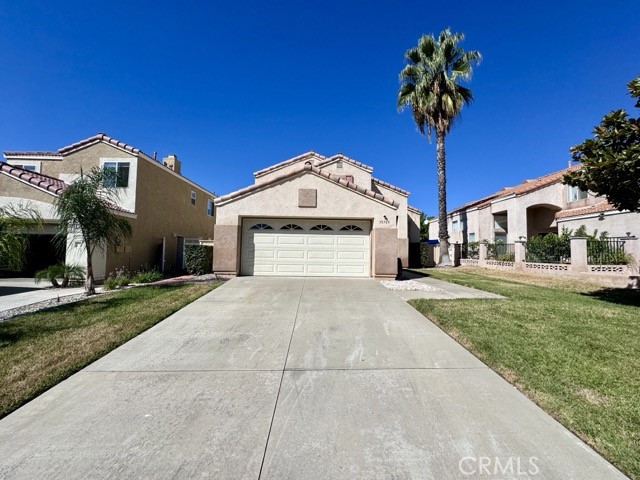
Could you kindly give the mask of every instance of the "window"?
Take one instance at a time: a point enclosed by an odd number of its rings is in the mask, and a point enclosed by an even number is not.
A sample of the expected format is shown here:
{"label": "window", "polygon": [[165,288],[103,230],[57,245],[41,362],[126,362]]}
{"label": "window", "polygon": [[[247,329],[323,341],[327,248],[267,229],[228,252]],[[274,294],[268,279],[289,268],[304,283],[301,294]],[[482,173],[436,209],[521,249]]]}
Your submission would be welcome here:
{"label": "window", "polygon": [[274,228],[267,224],[259,223],[261,224],[256,224],[251,227],[250,226],[250,230],[274,230],[272,229]]}
{"label": "window", "polygon": [[507,231],[508,227],[508,218],[506,214],[494,214],[494,228],[496,229],[500,229],[506,231]]}
{"label": "window", "polygon": [[298,225],[294,224],[288,224],[281,227],[281,230],[303,230],[303,228]]}
{"label": "window", "polygon": [[579,187],[571,186],[567,186],[567,199],[568,203],[574,202],[580,200],[588,198],[588,192],[582,191]]}
{"label": "window", "polygon": [[475,233],[473,232],[468,234],[468,242],[475,242]]}
{"label": "window", "polygon": [[332,231],[333,229],[327,225],[323,224],[319,224],[312,227],[310,230],[315,231]]}
{"label": "window", "polygon": [[24,170],[35,172],[37,171],[36,166],[37,165],[33,165],[15,164],[11,164],[11,166],[23,169]]}
{"label": "window", "polygon": [[103,186],[107,188],[124,188],[128,187],[130,164],[129,162],[105,162],[103,166],[103,170],[105,174],[105,177],[103,181]]}
{"label": "window", "polygon": [[506,244],[507,242],[507,235],[505,234],[496,233],[494,237],[494,241],[495,243],[499,243]]}
{"label": "window", "polygon": [[207,215],[209,216],[213,216],[214,209],[214,205],[213,200],[209,199],[207,201]]}
{"label": "window", "polygon": [[344,226],[339,230],[344,231],[362,231],[362,228],[358,226],[354,225],[348,225]]}
{"label": "window", "polygon": [[452,232],[459,232],[459,223],[457,220],[452,222],[452,229],[451,227]]}
{"label": "window", "polygon": [[191,205],[195,205],[196,203],[196,193],[195,191],[191,191],[190,199]]}

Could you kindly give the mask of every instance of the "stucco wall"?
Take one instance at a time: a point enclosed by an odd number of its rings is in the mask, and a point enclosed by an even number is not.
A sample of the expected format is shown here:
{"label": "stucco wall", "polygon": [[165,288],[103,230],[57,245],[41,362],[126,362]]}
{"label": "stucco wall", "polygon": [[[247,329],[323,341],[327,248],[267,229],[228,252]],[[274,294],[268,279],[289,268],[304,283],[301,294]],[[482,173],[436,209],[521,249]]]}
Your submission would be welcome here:
{"label": "stucco wall", "polygon": [[634,235],[640,237],[640,213],[622,212],[605,212],[604,218],[600,220],[599,215],[584,216],[565,219],[558,219],[558,226],[560,230],[564,227],[574,231],[583,225],[587,228],[587,233],[592,234],[596,229],[600,233],[606,231],[609,237],[622,237],[627,236],[628,231],[633,237]]}
{"label": "stucco wall", "polygon": [[60,174],[78,173],[82,170],[86,172],[100,165],[100,158],[118,158],[124,160],[136,157],[129,153],[119,149],[112,145],[101,143],[97,143],[67,155],[61,160],[47,160],[42,162],[41,173],[45,174],[52,177],[60,178]]}
{"label": "stucco wall", "polygon": [[410,243],[416,243],[420,242],[420,214],[414,212],[408,211],[408,238]]}
{"label": "stucco wall", "polygon": [[359,186],[369,189],[372,189],[372,177],[371,173],[346,161],[342,161],[342,168],[339,168],[337,162],[332,163],[323,167],[322,170],[338,176],[346,176],[350,175],[354,177],[354,183]]}
{"label": "stucco wall", "polygon": [[264,183],[269,181],[276,177],[279,177],[288,174],[292,172],[296,169],[303,165],[307,162],[311,162],[315,166],[319,162],[324,160],[321,157],[313,155],[299,160],[283,167],[281,167],[270,172],[254,178],[256,184],[260,183]]}
{"label": "stucco wall", "polygon": [[[372,238],[372,267],[375,276],[395,276],[399,251],[398,231],[395,220],[397,209],[309,172],[306,172],[277,184],[270,185],[249,195],[219,204],[216,209],[216,216],[214,259],[214,270],[221,273],[234,274],[239,273],[239,230],[242,217],[270,217],[360,219],[371,219],[373,223]],[[298,207],[298,189],[315,189],[317,193],[317,207],[313,208]]]}
{"label": "stucco wall", "polygon": [[[218,205],[216,209],[216,223],[224,225],[238,225],[240,216],[264,217],[292,217],[347,218],[374,219],[373,228],[395,228],[395,218],[397,209],[311,173],[306,172],[297,176],[276,184],[268,186],[249,195]],[[317,189],[317,208],[298,207],[298,190],[302,189]]]}

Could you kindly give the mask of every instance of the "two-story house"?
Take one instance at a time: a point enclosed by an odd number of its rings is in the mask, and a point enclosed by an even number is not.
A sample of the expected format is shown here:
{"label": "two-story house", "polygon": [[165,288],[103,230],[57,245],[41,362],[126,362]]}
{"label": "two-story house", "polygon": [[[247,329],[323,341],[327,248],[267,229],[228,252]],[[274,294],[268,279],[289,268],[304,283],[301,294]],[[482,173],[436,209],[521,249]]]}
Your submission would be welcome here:
{"label": "two-story house", "polygon": [[408,205],[409,192],[371,176],[374,168],[341,154],[327,157],[311,151],[255,172],[253,185],[216,198],[216,215],[214,259],[214,272],[231,275],[259,275],[396,277],[399,263],[405,266],[409,263],[410,244],[419,244],[420,211]]}
{"label": "two-story house", "polygon": [[30,234],[30,249],[25,269],[16,275],[31,275],[36,270],[63,260],[70,264],[86,265],[86,257],[81,240],[75,235],[69,235],[66,249],[59,250],[52,240],[57,231],[57,220],[54,205],[58,194],[82,172],[87,172],[94,168],[107,169],[116,173],[112,187],[117,188],[118,198],[112,208],[115,213],[128,219],[132,227],[132,235],[126,244],[97,252],[93,261],[96,278],[100,278],[122,267],[131,271],[146,267],[155,267],[165,271],[180,271],[183,267],[184,243],[213,238],[214,224],[214,194],[181,175],[181,163],[175,155],[169,155],[160,162],[137,148],[100,133],[91,137],[53,151],[4,151],[5,162],[0,163],[0,206],[28,205],[38,211],[43,219],[44,227]]}
{"label": "two-story house", "polygon": [[[589,233],[595,231],[604,232],[613,237],[624,237],[630,234],[640,235],[640,213],[619,212],[603,198],[562,183],[563,174],[581,167],[574,165],[558,171],[509,187],[451,210],[448,214],[448,226],[451,243],[465,244],[471,242],[483,240],[491,242],[501,241],[508,243],[550,233],[560,233],[565,228],[574,231],[582,225],[586,226]],[[438,239],[438,220],[429,220],[429,239]]]}

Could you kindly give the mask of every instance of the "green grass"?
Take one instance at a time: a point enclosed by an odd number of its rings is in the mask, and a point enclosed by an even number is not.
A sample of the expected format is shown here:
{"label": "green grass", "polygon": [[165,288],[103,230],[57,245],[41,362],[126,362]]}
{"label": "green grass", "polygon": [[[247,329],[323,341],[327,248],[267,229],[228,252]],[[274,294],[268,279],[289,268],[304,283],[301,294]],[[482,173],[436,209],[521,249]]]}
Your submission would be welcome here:
{"label": "green grass", "polygon": [[545,410],[589,444],[631,478],[640,479],[640,292],[636,290],[608,289],[596,285],[558,279],[462,267],[453,269],[429,269],[421,271],[435,278],[485,290],[505,296],[505,300],[412,300],[411,304],[527,395]]}
{"label": "green grass", "polygon": [[0,418],[4,416],[102,356],[149,328],[199,297],[217,287],[220,283],[138,287],[18,317],[0,324]]}

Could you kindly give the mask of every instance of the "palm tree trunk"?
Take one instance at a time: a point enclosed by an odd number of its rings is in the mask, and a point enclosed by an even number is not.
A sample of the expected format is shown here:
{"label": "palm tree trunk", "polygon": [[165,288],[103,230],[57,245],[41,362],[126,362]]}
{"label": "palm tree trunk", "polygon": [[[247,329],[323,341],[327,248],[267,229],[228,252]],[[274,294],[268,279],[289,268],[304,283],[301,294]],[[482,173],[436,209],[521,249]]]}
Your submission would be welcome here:
{"label": "palm tree trunk", "polygon": [[85,285],[85,293],[88,295],[93,295],[96,293],[95,290],[94,278],[92,260],[92,254],[90,250],[87,245],[87,275]]}
{"label": "palm tree trunk", "polygon": [[438,194],[438,217],[439,229],[438,236],[440,244],[440,256],[438,264],[439,267],[448,266],[453,266],[449,254],[449,238],[447,222],[446,191],[446,165],[445,142],[445,133],[440,129],[436,129],[437,174]]}

